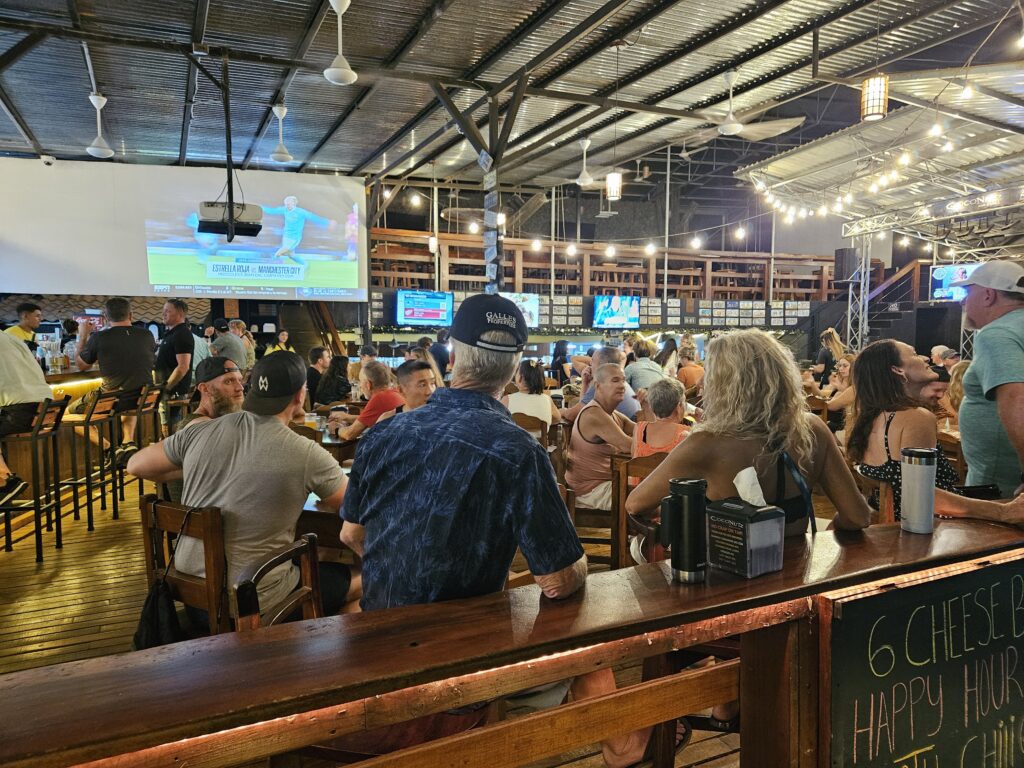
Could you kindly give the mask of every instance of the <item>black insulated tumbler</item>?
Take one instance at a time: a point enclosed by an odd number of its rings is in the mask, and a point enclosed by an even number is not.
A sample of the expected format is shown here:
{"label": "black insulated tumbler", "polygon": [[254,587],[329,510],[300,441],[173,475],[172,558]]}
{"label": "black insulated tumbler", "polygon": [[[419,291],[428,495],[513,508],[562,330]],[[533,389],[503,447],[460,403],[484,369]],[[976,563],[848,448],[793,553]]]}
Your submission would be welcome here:
{"label": "black insulated tumbler", "polygon": [[675,581],[685,583],[704,582],[706,569],[706,546],[705,541],[706,513],[705,508],[707,482],[702,479],[677,478],[670,480],[670,495],[663,498],[661,505],[660,537],[662,546],[671,548],[671,565]]}

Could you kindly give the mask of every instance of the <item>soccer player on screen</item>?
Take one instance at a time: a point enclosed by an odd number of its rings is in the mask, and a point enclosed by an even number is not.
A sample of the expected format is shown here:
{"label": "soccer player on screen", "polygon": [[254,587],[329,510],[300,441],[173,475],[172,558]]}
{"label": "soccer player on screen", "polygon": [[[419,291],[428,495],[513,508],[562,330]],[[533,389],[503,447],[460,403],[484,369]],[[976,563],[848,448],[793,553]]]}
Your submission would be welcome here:
{"label": "soccer player on screen", "polygon": [[186,225],[193,231],[193,236],[199,246],[198,260],[200,264],[206,264],[210,256],[215,255],[218,248],[218,234],[199,232],[199,216],[197,212],[192,212],[186,221]]}
{"label": "soccer player on screen", "polygon": [[332,230],[337,226],[337,222],[320,216],[298,206],[298,200],[296,196],[291,195],[284,198],[284,205],[276,207],[262,206],[263,213],[273,215],[280,215],[284,217],[281,246],[275,253],[275,257],[287,257],[300,264],[305,265],[305,260],[297,256],[294,252],[301,242],[306,221],[310,221],[319,226]]}

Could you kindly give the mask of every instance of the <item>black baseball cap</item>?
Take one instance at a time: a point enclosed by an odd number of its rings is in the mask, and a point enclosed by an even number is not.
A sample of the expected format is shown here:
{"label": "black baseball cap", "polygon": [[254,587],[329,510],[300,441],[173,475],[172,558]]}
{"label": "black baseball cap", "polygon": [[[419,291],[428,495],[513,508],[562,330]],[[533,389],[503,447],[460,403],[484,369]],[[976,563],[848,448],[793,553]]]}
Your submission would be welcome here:
{"label": "black baseball cap", "polygon": [[216,356],[212,356],[203,359],[197,366],[194,373],[195,385],[210,381],[228,373],[236,373],[240,372],[236,363],[229,358]]}
{"label": "black baseball cap", "polygon": [[[460,342],[483,349],[513,354],[522,351],[528,338],[527,324],[521,311],[512,301],[496,294],[476,294],[464,300],[454,318],[451,328],[451,337]],[[482,335],[490,331],[503,331],[513,334],[515,341],[514,345],[499,344],[481,340]]]}
{"label": "black baseball cap", "polygon": [[244,409],[255,414],[268,416],[279,414],[293,397],[306,383],[306,365],[297,353],[285,351],[279,351],[261,358],[253,367],[250,379],[250,388],[243,405]]}
{"label": "black baseball cap", "polygon": [[229,325],[227,320],[223,318],[214,320],[213,327],[218,331],[225,332],[229,330]]}

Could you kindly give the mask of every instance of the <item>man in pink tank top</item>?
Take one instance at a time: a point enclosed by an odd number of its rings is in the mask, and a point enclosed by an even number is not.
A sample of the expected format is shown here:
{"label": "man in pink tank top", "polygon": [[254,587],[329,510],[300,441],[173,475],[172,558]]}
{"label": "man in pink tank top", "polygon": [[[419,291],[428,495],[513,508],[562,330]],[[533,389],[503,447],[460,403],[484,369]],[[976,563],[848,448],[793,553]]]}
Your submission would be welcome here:
{"label": "man in pink tank top", "polygon": [[595,371],[595,395],[592,401],[583,407],[574,423],[570,444],[570,463],[566,475],[566,481],[576,495],[576,506],[610,511],[612,502],[611,459],[614,453],[630,454],[634,423],[616,410],[626,394],[625,372],[619,364],[605,364]]}

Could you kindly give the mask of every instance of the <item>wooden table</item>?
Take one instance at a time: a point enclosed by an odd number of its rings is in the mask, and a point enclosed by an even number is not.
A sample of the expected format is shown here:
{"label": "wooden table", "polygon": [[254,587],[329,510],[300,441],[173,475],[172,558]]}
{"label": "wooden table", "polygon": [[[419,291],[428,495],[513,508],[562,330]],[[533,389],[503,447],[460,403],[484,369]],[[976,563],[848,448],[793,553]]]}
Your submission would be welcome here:
{"label": "wooden table", "polygon": [[320,433],[320,444],[340,463],[343,461],[354,459],[356,450],[358,443],[358,438],[353,440],[345,440],[335,435],[331,435],[325,430]]}
{"label": "wooden table", "polygon": [[748,581],[713,571],[704,585],[673,584],[667,562],[590,575],[585,589],[564,601],[547,600],[534,585],[476,598],[281,625],[249,633],[230,633],[160,648],[0,676],[0,699],[16,704],[18,716],[5,719],[0,760],[5,766],[42,766],[111,758],[97,765],[225,765],[241,763],[348,733],[507,694],[536,684],[742,632],[742,678],[737,661],[645,682],[607,695],[501,723],[373,761],[372,765],[470,765],[513,766],[709,706],[722,696],[739,695],[744,714],[741,744],[744,768],[815,765],[817,695],[807,695],[808,676],[817,673],[815,637],[804,629],[813,611],[812,595],[912,573],[933,577],[944,566],[1018,549],[1024,542],[1017,528],[973,521],[944,520],[930,537],[903,533],[897,526],[880,526],[860,533],[824,532],[787,541],[784,570]]}

